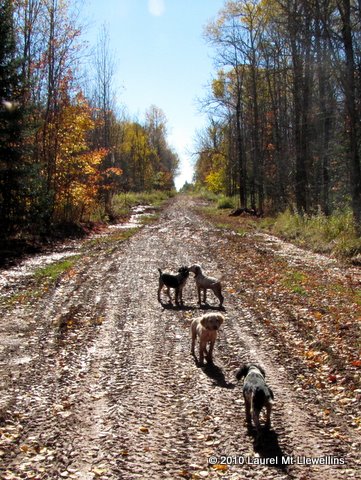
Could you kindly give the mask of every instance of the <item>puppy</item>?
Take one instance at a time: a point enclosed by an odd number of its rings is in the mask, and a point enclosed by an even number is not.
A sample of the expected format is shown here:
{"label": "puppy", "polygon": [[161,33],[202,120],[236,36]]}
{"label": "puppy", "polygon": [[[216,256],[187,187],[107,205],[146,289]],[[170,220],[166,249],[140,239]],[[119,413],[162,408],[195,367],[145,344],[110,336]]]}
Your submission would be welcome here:
{"label": "puppy", "polygon": [[198,294],[198,303],[201,304],[201,291],[203,291],[203,302],[206,303],[206,295],[207,289],[211,289],[220,302],[219,307],[222,307],[224,298],[221,292],[221,282],[215,278],[206,276],[202,271],[200,265],[196,264],[189,267],[189,271],[195,274],[194,278],[196,283]]}
{"label": "puppy", "polygon": [[265,384],[265,371],[260,366],[253,364],[247,364],[242,366],[236,374],[236,378],[239,380],[243,377],[245,377],[243,388],[243,393],[245,401],[246,419],[248,427],[250,430],[253,421],[257,431],[257,438],[260,433],[260,423],[259,416],[263,407],[266,407],[267,416],[266,417],[266,427],[270,429],[271,423],[271,413],[274,396],[272,390]]}
{"label": "puppy", "polygon": [[175,288],[175,302],[178,307],[180,302],[183,306],[182,291],[184,286],[186,282],[189,275],[189,268],[184,266],[179,269],[177,275],[162,273],[161,269],[158,268],[159,274],[158,300],[161,304],[160,294],[162,289],[165,285],[167,289],[167,294],[170,300],[171,305],[172,303],[172,299],[170,293],[170,288]]}
{"label": "puppy", "polygon": [[[191,353],[195,356],[194,352],[195,348],[196,337],[199,336],[199,364],[203,365],[205,355],[208,363],[213,363],[212,355],[215,341],[217,337],[217,332],[224,321],[224,317],[222,314],[214,313],[209,313],[193,320],[191,324],[191,330],[192,340]],[[208,352],[207,349],[207,344],[209,344]]]}

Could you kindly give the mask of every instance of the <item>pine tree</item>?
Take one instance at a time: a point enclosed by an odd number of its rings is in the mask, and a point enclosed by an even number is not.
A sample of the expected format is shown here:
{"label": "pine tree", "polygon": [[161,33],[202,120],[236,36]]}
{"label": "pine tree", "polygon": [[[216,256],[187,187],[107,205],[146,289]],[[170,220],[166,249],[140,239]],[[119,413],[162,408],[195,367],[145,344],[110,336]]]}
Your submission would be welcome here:
{"label": "pine tree", "polygon": [[22,102],[22,89],[20,71],[21,62],[16,53],[16,40],[14,27],[13,8],[13,2],[9,0],[0,0],[0,135],[0,215],[1,235],[7,237],[24,229],[29,220],[27,210],[29,202],[25,200],[31,189],[30,184],[30,166],[25,160],[29,142],[25,139],[29,128],[26,118],[26,110]]}

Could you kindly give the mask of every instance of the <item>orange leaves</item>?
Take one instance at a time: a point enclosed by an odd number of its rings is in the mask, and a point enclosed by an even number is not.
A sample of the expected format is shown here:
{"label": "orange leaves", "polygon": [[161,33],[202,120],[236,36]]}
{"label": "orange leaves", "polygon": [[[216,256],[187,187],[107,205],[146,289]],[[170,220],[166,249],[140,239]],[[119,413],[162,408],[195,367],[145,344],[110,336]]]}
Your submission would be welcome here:
{"label": "orange leaves", "polygon": [[[94,206],[98,196],[100,177],[99,168],[102,161],[109,152],[106,148],[91,150],[88,143],[89,133],[96,127],[92,117],[92,110],[82,95],[78,94],[73,103],[64,106],[58,121],[58,147],[56,161],[55,186],[57,194],[57,206],[58,216],[65,217],[77,211],[83,213]],[[121,175],[122,171],[115,168],[113,174]]]}
{"label": "orange leaves", "polygon": [[228,466],[224,464],[216,464],[211,467],[217,471],[222,472],[226,472],[228,470]]}
{"label": "orange leaves", "polygon": [[144,426],[141,426],[139,429],[139,430],[141,433],[145,433],[145,434],[149,433],[149,428]]}

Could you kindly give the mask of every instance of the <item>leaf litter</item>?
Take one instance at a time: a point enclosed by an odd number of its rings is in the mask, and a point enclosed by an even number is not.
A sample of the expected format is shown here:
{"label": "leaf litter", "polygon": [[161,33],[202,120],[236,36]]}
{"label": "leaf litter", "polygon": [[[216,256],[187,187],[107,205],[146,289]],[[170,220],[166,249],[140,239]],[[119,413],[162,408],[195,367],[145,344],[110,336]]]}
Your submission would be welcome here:
{"label": "leaf litter", "polygon": [[[0,478],[80,478],[84,479],[225,478],[302,479],[357,478],[360,442],[360,359],[357,342],[361,315],[357,294],[360,284],[360,271],[340,266],[334,261],[258,235],[238,235],[215,227],[196,212],[197,200],[178,196],[164,211],[157,222],[146,226],[134,236],[110,249],[107,242],[88,252],[56,286],[31,302],[3,309],[0,331],[4,348],[0,351],[1,387],[0,414]],[[175,271],[181,264],[201,263],[207,273],[222,277],[225,295],[225,323],[215,347],[215,368],[198,368],[190,354],[189,326],[193,318],[204,312],[198,308],[194,281],[190,277],[184,291],[185,307],[180,309],[157,303],[157,267]],[[256,361],[264,365],[275,395],[273,427],[260,448],[245,428],[244,405],[241,390],[234,377],[234,372],[243,361]],[[286,468],[247,464],[247,458],[279,458],[283,456],[319,458],[328,456],[347,459],[345,467],[291,465]],[[244,465],[221,463],[222,456],[244,458]],[[215,455],[219,461],[212,467],[206,460]],[[211,309],[217,305],[216,300],[208,294]]]}

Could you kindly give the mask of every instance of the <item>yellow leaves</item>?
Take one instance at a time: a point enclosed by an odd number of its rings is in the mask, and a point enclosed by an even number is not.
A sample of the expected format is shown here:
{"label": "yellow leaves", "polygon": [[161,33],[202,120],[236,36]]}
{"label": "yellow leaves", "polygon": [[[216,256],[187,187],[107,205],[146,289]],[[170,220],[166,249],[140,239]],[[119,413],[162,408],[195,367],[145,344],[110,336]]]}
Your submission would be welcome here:
{"label": "yellow leaves", "polygon": [[[225,82],[224,78],[219,78],[212,81],[212,91],[215,98],[219,99],[223,99],[225,96]],[[219,77],[221,74],[222,73],[219,73]]]}
{"label": "yellow leaves", "polygon": [[225,173],[224,169],[222,169],[217,171],[213,171],[207,175],[205,181],[209,190],[215,193],[219,193],[223,191],[225,180]]}

